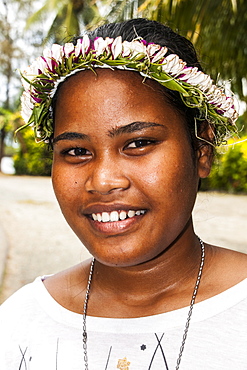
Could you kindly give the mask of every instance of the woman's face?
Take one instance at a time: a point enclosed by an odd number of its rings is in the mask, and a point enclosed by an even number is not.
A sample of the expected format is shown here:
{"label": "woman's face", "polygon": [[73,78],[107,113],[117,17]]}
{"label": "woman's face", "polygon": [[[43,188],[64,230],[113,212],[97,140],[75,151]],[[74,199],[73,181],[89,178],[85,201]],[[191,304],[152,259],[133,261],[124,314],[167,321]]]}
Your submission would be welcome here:
{"label": "woman's face", "polygon": [[156,82],[149,80],[143,83],[143,79],[138,73],[118,70],[113,71],[97,68],[97,76],[91,71],[81,72],[71,77],[61,86],[56,104],[53,172],[52,176],[55,193],[66,220],[82,242],[97,259],[106,265],[132,266],[148,261],[161,254],[190,224],[191,214],[198,186],[198,177],[205,174],[200,166],[200,159],[194,158],[183,118],[167,103]]}

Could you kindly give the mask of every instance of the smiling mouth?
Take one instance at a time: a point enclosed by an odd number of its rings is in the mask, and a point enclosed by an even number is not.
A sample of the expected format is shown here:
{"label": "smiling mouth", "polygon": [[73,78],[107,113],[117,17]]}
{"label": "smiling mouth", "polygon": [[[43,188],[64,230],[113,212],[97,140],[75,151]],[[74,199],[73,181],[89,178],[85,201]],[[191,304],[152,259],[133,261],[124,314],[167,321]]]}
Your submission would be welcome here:
{"label": "smiling mouth", "polygon": [[127,211],[121,210],[119,211],[105,212],[97,213],[93,213],[90,215],[89,216],[91,219],[95,221],[104,223],[109,222],[116,222],[125,220],[129,218],[132,218],[136,216],[140,216],[145,214],[146,212],[146,210],[131,210]]}

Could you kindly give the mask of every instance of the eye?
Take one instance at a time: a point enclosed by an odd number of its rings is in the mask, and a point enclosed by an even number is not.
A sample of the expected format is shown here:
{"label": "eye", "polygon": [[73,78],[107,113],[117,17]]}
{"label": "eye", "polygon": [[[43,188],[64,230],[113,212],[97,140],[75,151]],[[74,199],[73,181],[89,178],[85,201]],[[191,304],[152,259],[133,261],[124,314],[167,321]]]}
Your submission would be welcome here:
{"label": "eye", "polygon": [[124,149],[132,149],[143,148],[150,145],[157,143],[157,141],[156,140],[146,139],[137,139],[133,141],[126,145]]}
{"label": "eye", "polygon": [[90,156],[91,154],[92,153],[88,150],[84,148],[78,147],[74,148],[67,149],[63,151],[62,152],[63,155],[67,155],[73,157],[79,157]]}

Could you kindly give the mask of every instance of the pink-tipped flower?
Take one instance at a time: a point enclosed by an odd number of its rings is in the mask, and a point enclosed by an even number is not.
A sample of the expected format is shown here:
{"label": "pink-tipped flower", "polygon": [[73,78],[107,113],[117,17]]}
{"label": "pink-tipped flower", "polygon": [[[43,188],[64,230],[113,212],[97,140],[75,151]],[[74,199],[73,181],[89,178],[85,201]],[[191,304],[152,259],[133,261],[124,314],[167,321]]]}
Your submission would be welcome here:
{"label": "pink-tipped flower", "polygon": [[179,75],[179,79],[182,81],[186,81],[187,82],[190,77],[195,76],[198,71],[198,68],[196,67],[187,67],[185,66],[183,70],[182,69],[182,73]]}
{"label": "pink-tipped flower", "polygon": [[211,79],[209,75],[204,74],[204,78],[200,83],[200,89],[204,92],[206,92],[210,90],[213,84],[213,80]]}
{"label": "pink-tipped flower", "polygon": [[126,58],[130,56],[131,52],[131,46],[130,42],[126,41],[123,41],[122,48],[123,48],[122,55],[122,56]]}
{"label": "pink-tipped flower", "polygon": [[207,81],[207,76],[201,71],[197,71],[199,72],[192,73],[191,76],[188,77],[187,82],[194,86],[197,86],[203,84],[204,87],[205,85],[205,81]]}
{"label": "pink-tipped flower", "polygon": [[31,95],[32,99],[37,103],[41,103],[42,101],[42,99],[35,96],[36,95]]}
{"label": "pink-tipped flower", "polygon": [[157,53],[161,48],[160,45],[155,44],[151,43],[147,45],[146,48],[147,55],[150,57]]}
{"label": "pink-tipped flower", "polygon": [[[39,57],[24,71],[22,73],[23,77],[24,77],[29,81],[31,82],[32,81],[39,75],[41,70],[43,74],[47,68],[47,64],[46,63],[43,59],[43,57]],[[22,80],[24,88],[27,92],[30,87],[30,84],[23,78]]]}
{"label": "pink-tipped flower", "polygon": [[29,119],[32,114],[32,112],[34,104],[31,100],[30,93],[26,91],[24,91],[22,96],[21,99],[22,108],[21,110],[21,114],[23,118],[26,123],[30,120]]}
{"label": "pink-tipped flower", "polygon": [[165,73],[170,74],[173,76],[178,75],[182,70],[183,72],[186,65],[186,63],[181,60],[178,56],[174,54],[170,54],[165,58],[163,62],[162,69]]}
{"label": "pink-tipped flower", "polygon": [[41,74],[45,74],[47,70],[47,64],[43,57],[39,57],[36,61],[36,67]]}
{"label": "pink-tipped flower", "polygon": [[158,62],[159,61],[163,61],[162,59],[164,58],[167,53],[168,50],[167,47],[161,47],[159,51],[151,58],[151,62],[154,63]]}
{"label": "pink-tipped flower", "polygon": [[81,55],[84,57],[87,55],[90,49],[90,40],[88,36],[89,35],[84,35],[82,39],[78,39],[75,48],[75,55],[77,58],[80,54]]}
{"label": "pink-tipped flower", "polygon": [[64,54],[67,59],[73,52],[74,52],[75,48],[73,44],[74,43],[66,43],[64,46]]}
{"label": "pink-tipped flower", "polygon": [[131,42],[130,41],[131,55],[133,57],[137,57],[135,56],[143,55],[143,57],[146,53],[146,46],[142,43],[136,40],[135,40]]}
{"label": "pink-tipped flower", "polygon": [[123,37],[119,36],[112,42],[111,46],[110,46],[113,57],[113,59],[117,59],[118,57],[122,52],[122,38]]}
{"label": "pink-tipped flower", "polygon": [[52,55],[52,53],[51,49],[47,48],[45,48],[43,52],[43,58],[46,62],[47,64],[47,68],[51,71],[53,72]]}
{"label": "pink-tipped flower", "polygon": [[113,41],[113,39],[108,37],[105,39],[101,38],[103,37],[99,37],[94,40],[94,48],[96,57],[103,54],[105,51],[108,52],[110,51],[109,45],[111,45]]}
{"label": "pink-tipped flower", "polygon": [[51,52],[53,60],[56,60],[58,64],[62,62],[62,58],[64,54],[63,49],[63,47],[57,44],[53,44],[52,47]]}

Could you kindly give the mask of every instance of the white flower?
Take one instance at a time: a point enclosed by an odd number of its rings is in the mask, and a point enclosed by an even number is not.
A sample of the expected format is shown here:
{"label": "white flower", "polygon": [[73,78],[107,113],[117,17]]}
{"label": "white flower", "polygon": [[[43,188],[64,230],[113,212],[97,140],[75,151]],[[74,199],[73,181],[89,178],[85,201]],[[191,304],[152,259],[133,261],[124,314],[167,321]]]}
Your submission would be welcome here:
{"label": "white flower", "polygon": [[226,114],[229,114],[229,118],[234,122],[238,119],[239,115],[238,113],[234,108],[233,106],[229,111],[225,112],[224,116],[226,116]]}
{"label": "white flower", "polygon": [[225,111],[223,115],[225,115],[223,116],[231,119],[232,119],[234,123],[237,120],[238,116],[238,115],[237,111],[233,108],[229,108],[229,109]]}
{"label": "white flower", "polygon": [[142,42],[135,40],[131,42],[124,41],[123,44],[123,54],[122,52],[123,57],[127,57],[129,56],[133,57],[137,56],[141,54],[145,55],[146,53],[146,47]]}
{"label": "white flower", "polygon": [[204,92],[206,92],[210,90],[213,84],[213,82],[209,75],[204,74],[204,78],[200,83],[200,89]]}
{"label": "white flower", "polygon": [[163,62],[162,69],[165,73],[171,74],[173,76],[178,74],[182,72],[180,71],[183,71],[185,66],[186,66],[186,63],[181,60],[176,54],[171,54],[167,56]]}
{"label": "white flower", "polygon": [[21,114],[23,118],[26,123],[29,121],[30,116],[31,116],[34,105],[31,101],[30,98],[30,94],[28,92],[24,91],[22,96],[21,99],[21,106],[22,104]]}
{"label": "white flower", "polygon": [[[48,74],[47,65],[46,61],[42,58],[44,57],[39,57],[24,71],[22,71],[22,74],[23,78],[21,79],[22,81],[23,86],[26,91],[29,91],[31,87],[30,88],[30,84],[28,81],[32,82],[33,80],[37,78],[37,77],[40,73],[44,74]],[[28,80],[27,82],[25,79],[25,78]]]}
{"label": "white flower", "polygon": [[67,59],[69,57],[74,50],[75,48],[73,44],[74,43],[65,43],[64,48],[64,53]]}
{"label": "white flower", "polygon": [[21,80],[23,87],[25,91],[29,91],[28,90],[30,86],[30,82],[29,84],[24,78],[21,78]]}
{"label": "white flower", "polygon": [[22,74],[27,80],[32,81],[39,73],[39,65],[36,59],[36,61],[33,62],[32,65],[27,68],[27,70],[23,71]]}
{"label": "white flower", "polygon": [[117,58],[122,52],[122,37],[120,36],[118,36],[113,42],[111,46],[112,56],[113,54],[113,59],[117,59]]}
{"label": "white flower", "polygon": [[45,48],[43,52],[43,55],[46,61],[47,65],[51,71],[53,69],[52,62],[52,52],[49,48]]}
{"label": "white flower", "polygon": [[84,58],[87,53],[89,49],[90,45],[90,40],[88,36],[89,35],[84,35],[82,39],[77,39],[77,43],[75,47],[75,56],[78,57],[80,55],[82,55]]}
{"label": "white flower", "polygon": [[158,51],[161,49],[161,46],[156,44],[148,44],[146,47],[146,49],[147,55],[151,57],[152,56]]}
{"label": "white flower", "polygon": [[81,53],[82,49],[81,51],[81,44],[82,46],[81,39],[80,41],[78,38],[77,43],[74,48],[75,50],[75,56],[78,57]]}
{"label": "white flower", "polygon": [[94,49],[96,52],[96,56],[102,55],[105,51],[109,51],[109,46],[113,41],[113,39],[108,37],[105,39],[101,38],[103,37],[98,37],[98,38],[94,40]]}
{"label": "white flower", "polygon": [[218,105],[222,103],[224,98],[225,98],[225,96],[221,89],[216,87],[215,92],[214,90],[214,94],[210,94],[212,95],[208,96],[208,99],[211,104]]}
{"label": "white flower", "polygon": [[152,63],[154,63],[162,59],[166,54],[168,50],[167,47],[164,47],[160,48],[160,49],[156,55],[154,55],[154,56],[151,60]]}
{"label": "white flower", "polygon": [[125,57],[130,57],[128,56],[134,57],[140,54],[146,55],[146,47],[142,42],[135,40],[131,42],[125,41],[122,44],[123,49],[122,56]]}
{"label": "white flower", "polygon": [[234,104],[234,100],[232,98],[228,98],[226,96],[220,107],[221,109],[225,110],[229,110]]}
{"label": "white flower", "polygon": [[52,53],[52,58],[56,60],[56,61],[60,63],[62,62],[62,58],[64,54],[63,49],[63,47],[57,44],[53,44],[52,47],[51,51]]}
{"label": "white flower", "polygon": [[125,41],[122,43],[123,51],[122,53],[123,57],[128,57],[131,53],[131,43],[127,41]]}
{"label": "white flower", "polygon": [[204,87],[205,85],[205,81],[207,81],[207,77],[209,77],[202,72],[203,71],[199,71],[195,73],[188,78],[187,82],[194,86],[198,86],[199,84],[201,87],[201,83]]}
{"label": "white flower", "polygon": [[179,77],[179,80],[185,81],[187,82],[190,77],[195,76],[198,71],[198,68],[196,67],[187,67],[185,68],[184,68]]}
{"label": "white flower", "polygon": [[102,37],[98,37],[98,38],[94,40],[94,49],[96,52],[96,56],[102,55],[106,48],[107,44],[105,41]]}
{"label": "white flower", "polygon": [[90,40],[88,36],[89,35],[85,35],[82,40],[81,46],[81,50],[84,57],[85,55],[88,51],[90,46]]}
{"label": "white flower", "polygon": [[205,91],[207,97],[213,96],[214,93],[217,88],[215,84],[214,86],[213,83],[209,88],[209,89]]}
{"label": "white flower", "polygon": [[139,41],[135,40],[131,42],[131,53],[133,57],[137,56],[137,55],[141,54],[145,55],[146,53],[146,46],[144,45],[145,44]]}
{"label": "white flower", "polygon": [[36,61],[36,68],[42,72],[44,74],[46,74],[47,70],[47,64],[45,60],[41,57],[39,57]]}

